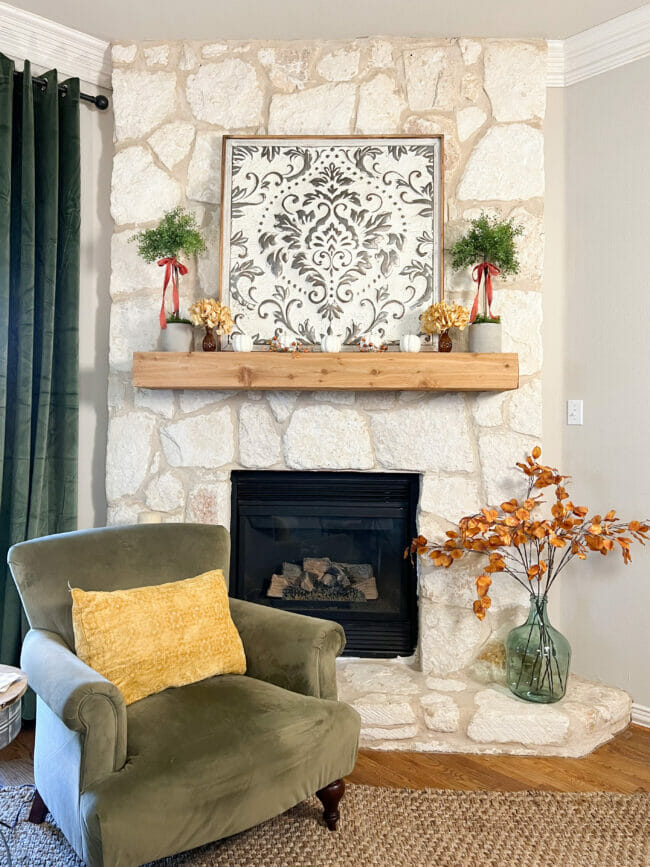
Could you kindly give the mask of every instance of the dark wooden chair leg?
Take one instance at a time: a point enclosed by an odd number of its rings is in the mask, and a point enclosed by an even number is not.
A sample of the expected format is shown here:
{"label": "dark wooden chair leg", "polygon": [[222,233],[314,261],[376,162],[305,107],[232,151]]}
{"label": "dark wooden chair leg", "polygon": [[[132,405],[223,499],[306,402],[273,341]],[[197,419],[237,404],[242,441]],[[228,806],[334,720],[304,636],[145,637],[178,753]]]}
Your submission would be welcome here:
{"label": "dark wooden chair leg", "polygon": [[338,807],[339,803],[345,792],[345,784],[343,779],[338,779],[315,793],[324,807],[323,815],[326,825],[330,831],[335,831],[340,815]]}
{"label": "dark wooden chair leg", "polygon": [[28,818],[28,821],[35,824],[41,824],[45,819],[48,809],[37,789],[35,790],[34,797]]}

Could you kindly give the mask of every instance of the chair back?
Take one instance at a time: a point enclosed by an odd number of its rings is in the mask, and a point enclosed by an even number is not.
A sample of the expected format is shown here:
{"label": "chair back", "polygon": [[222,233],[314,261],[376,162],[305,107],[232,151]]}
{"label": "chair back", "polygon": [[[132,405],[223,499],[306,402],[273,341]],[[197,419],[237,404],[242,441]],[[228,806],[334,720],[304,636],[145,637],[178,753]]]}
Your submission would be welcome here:
{"label": "chair back", "polygon": [[72,602],[69,587],[91,590],[109,591],[164,583],[187,578],[214,569],[222,569],[227,583],[230,557],[230,539],[228,531],[223,526],[173,523],[124,526],[78,531],[48,536],[16,544],[9,551],[7,559],[31,627],[49,630],[60,634],[70,648],[74,647],[71,610]]}

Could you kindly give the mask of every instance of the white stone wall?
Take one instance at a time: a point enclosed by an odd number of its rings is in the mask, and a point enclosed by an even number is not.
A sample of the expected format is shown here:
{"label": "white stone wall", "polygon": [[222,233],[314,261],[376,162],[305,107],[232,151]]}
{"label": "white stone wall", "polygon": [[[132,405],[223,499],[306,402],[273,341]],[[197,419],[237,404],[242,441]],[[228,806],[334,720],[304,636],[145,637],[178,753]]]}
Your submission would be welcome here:
{"label": "white stone wall", "polygon": [[[234,468],[418,471],[423,476],[419,529],[430,538],[479,505],[513,495],[511,467],[541,436],[541,291],[543,248],[543,121],[545,102],[545,43],[492,40],[395,40],[368,38],[346,43],[317,42],[275,43],[234,42],[114,44],[115,152],[111,204],[114,219],[107,482],[110,524],[133,522],[144,509],[166,512],[167,520],[229,523],[230,471]],[[445,241],[450,245],[480,209],[516,218],[526,229],[520,243],[522,270],[515,280],[498,280],[494,308],[503,316],[506,350],[519,352],[522,388],[512,393],[475,395],[404,393],[183,392],[134,390],[131,384],[131,352],[157,348],[162,269],[142,263],[127,238],[138,228],[155,222],[165,210],[182,203],[195,211],[208,236],[208,253],[192,265],[180,288],[183,309],[201,295],[217,295],[221,137],[225,134],[444,133],[445,137]],[[491,636],[518,615],[521,597],[505,579],[495,588],[493,610],[481,625],[470,612],[475,571],[468,564],[453,572],[426,571],[421,577],[421,662],[424,669],[440,677],[468,666]],[[469,273],[456,275],[446,268],[445,295],[469,304],[474,293]]]}

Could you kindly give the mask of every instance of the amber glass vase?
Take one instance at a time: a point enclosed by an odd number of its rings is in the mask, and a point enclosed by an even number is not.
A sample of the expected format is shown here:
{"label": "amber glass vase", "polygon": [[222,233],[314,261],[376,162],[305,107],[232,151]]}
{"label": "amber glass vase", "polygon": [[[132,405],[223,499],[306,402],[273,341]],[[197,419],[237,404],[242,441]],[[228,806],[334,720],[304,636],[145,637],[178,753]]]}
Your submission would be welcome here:
{"label": "amber glass vase", "polygon": [[205,326],[206,333],[203,339],[202,345],[203,351],[207,352],[211,352],[215,351],[217,346],[216,339],[213,333],[213,329],[209,326]]}
{"label": "amber glass vase", "polygon": [[444,329],[440,334],[438,340],[438,352],[450,352],[452,349],[452,341],[451,337],[449,333],[449,329]]}

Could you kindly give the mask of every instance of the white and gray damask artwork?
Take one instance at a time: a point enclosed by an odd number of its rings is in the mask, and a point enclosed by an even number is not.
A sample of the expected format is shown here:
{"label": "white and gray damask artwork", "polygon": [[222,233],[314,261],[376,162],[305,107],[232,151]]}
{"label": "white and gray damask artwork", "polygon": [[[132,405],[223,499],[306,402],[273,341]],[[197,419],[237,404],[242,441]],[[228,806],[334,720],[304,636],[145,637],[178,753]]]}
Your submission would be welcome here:
{"label": "white and gray damask artwork", "polygon": [[238,329],[262,342],[274,336],[308,345],[317,345],[324,334],[333,333],[349,346],[363,339],[387,342],[397,341],[403,334],[419,332],[419,316],[425,307],[441,298],[442,221],[441,136],[380,138],[328,137],[248,138],[225,137],[222,219],[221,297],[230,306]]}

